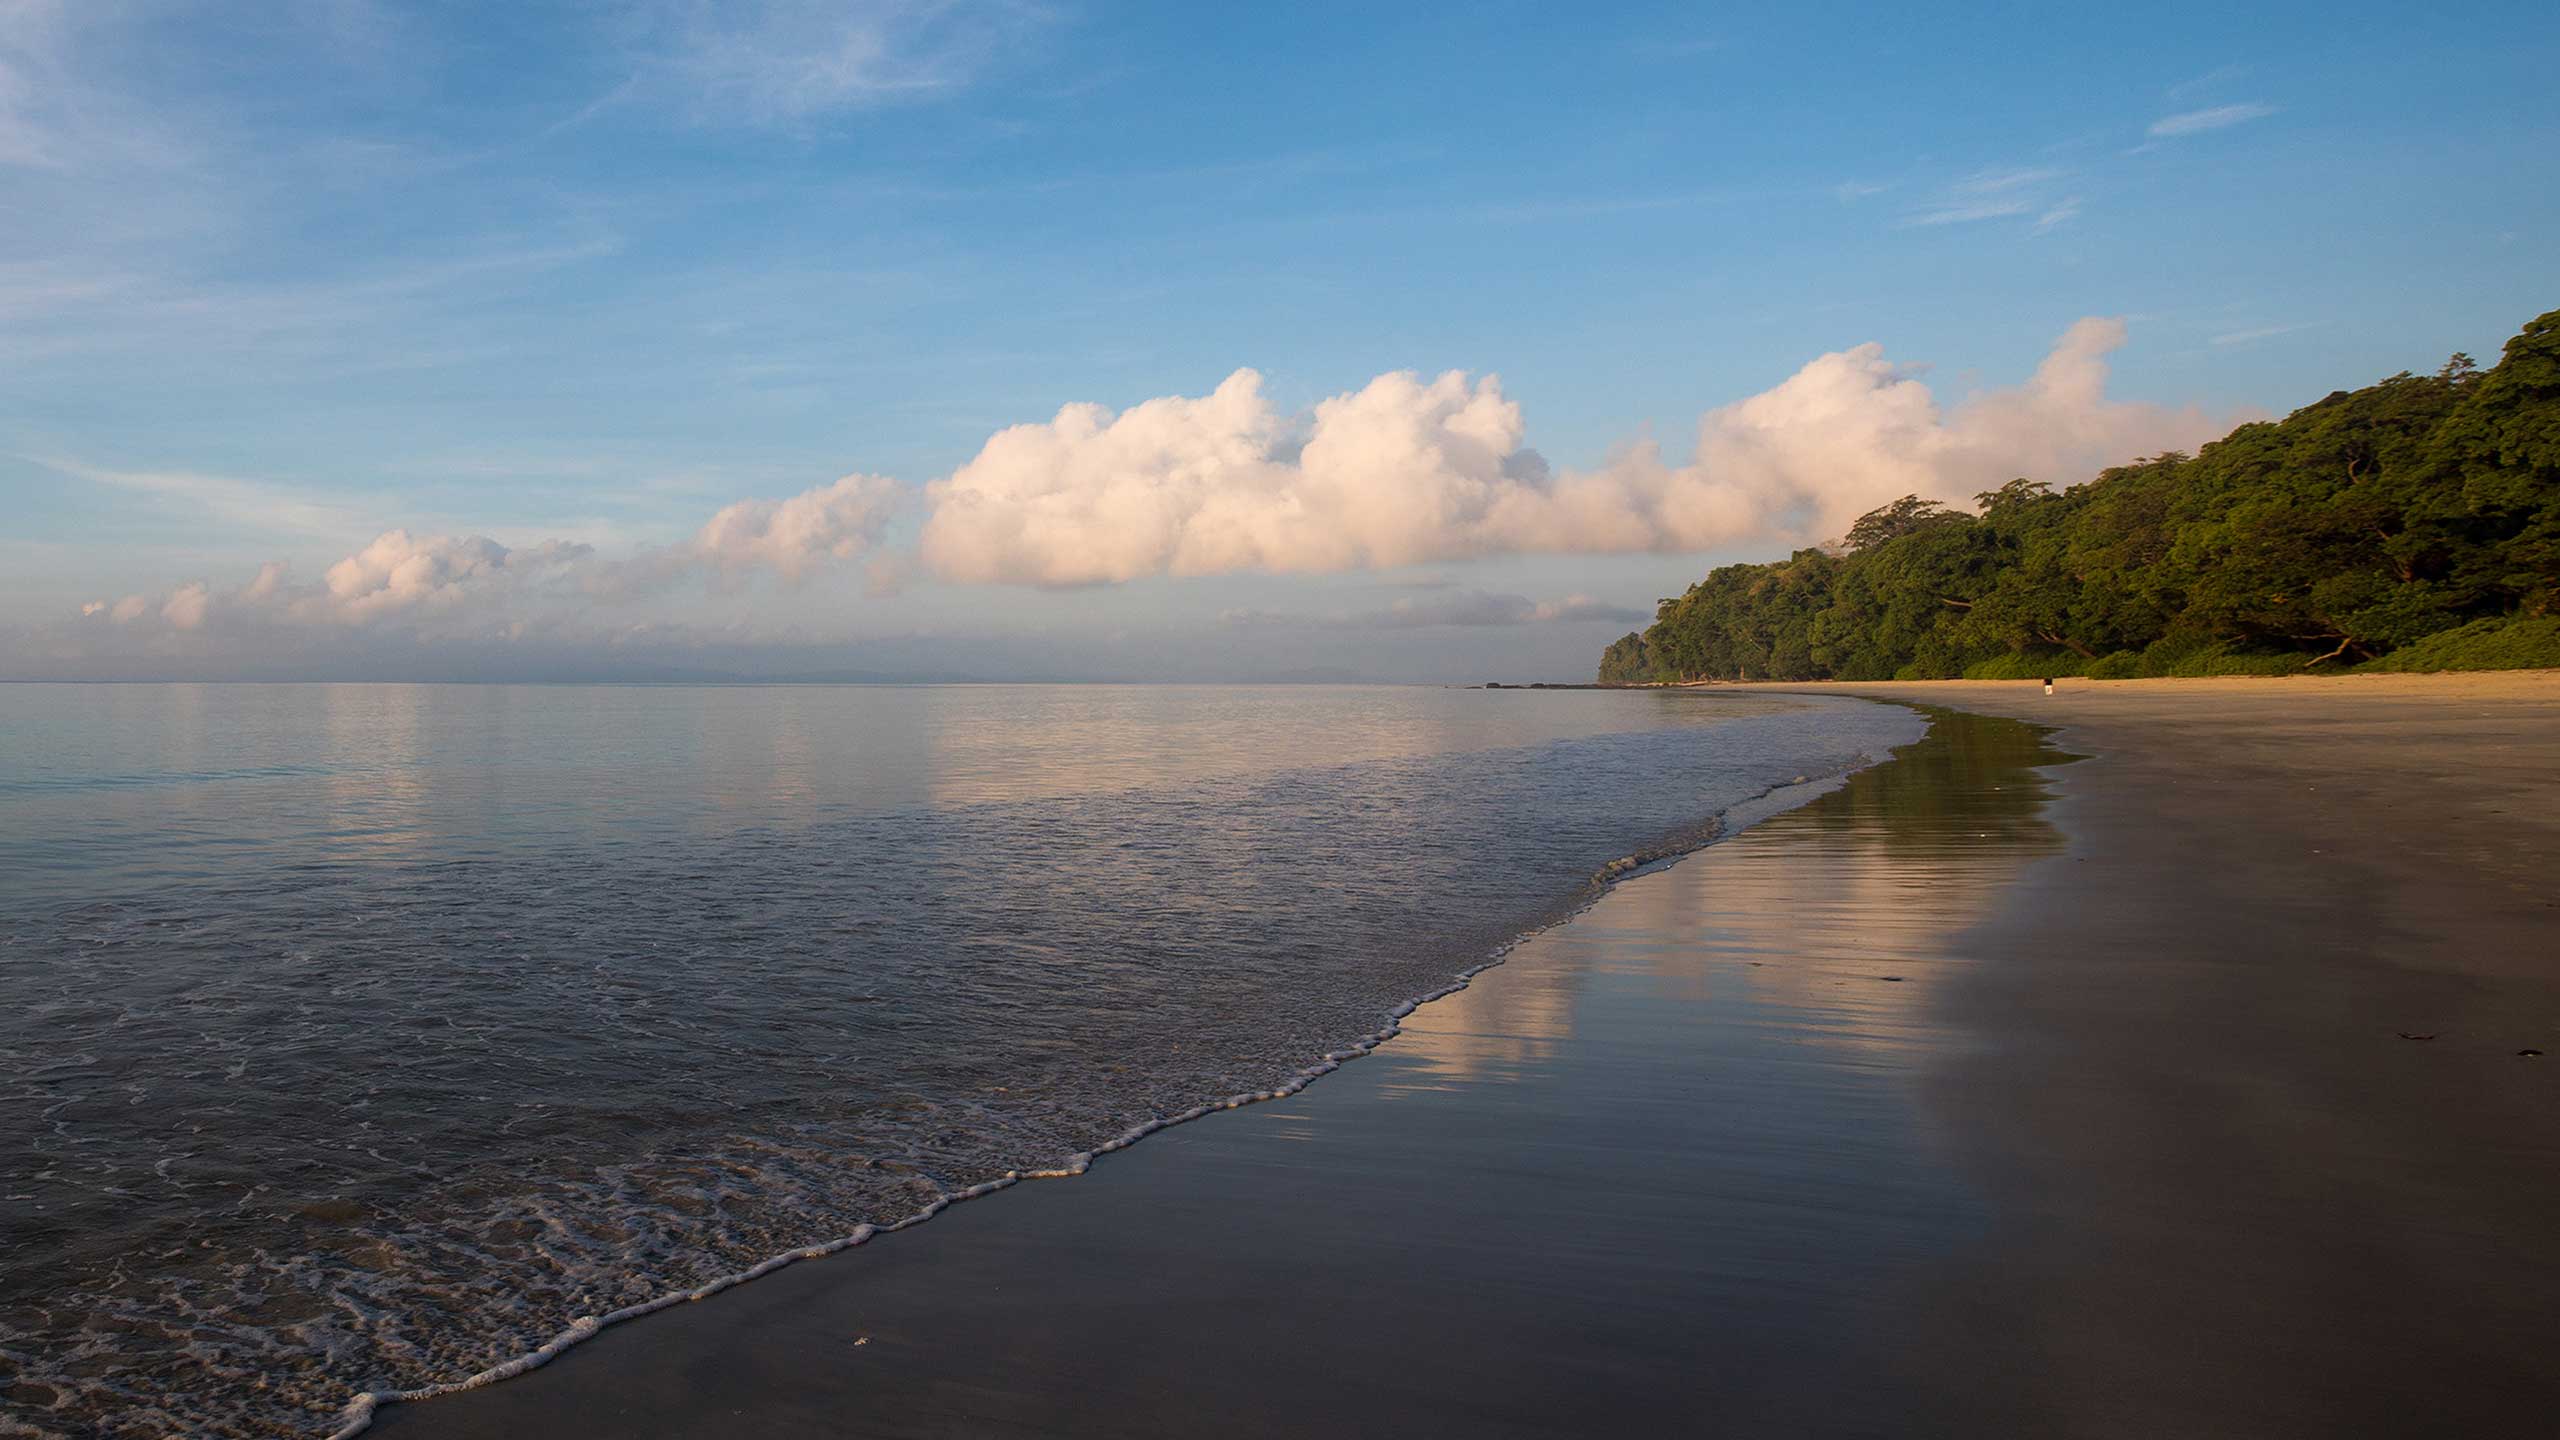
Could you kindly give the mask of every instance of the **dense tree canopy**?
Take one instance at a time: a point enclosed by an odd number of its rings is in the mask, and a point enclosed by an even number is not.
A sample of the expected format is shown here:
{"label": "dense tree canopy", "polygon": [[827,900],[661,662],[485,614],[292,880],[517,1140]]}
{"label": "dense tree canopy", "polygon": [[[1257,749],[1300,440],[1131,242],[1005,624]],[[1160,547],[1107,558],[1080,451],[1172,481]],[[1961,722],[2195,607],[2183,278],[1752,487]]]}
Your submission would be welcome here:
{"label": "dense tree canopy", "polygon": [[2279,421],[2246,425],[2192,457],[2174,452],[2131,461],[2064,491],[2025,477],[1978,496],[1975,515],[1909,495],[1862,517],[1843,541],[1768,563],[1723,566],[1660,607],[1655,624],[1610,646],[1599,672],[1603,684],[1678,679],[1866,679],[2078,673],[2124,676],[2348,667],[2560,663],[2560,310],[2531,321],[2486,372],[2459,354],[2434,375],[2400,374],[2358,391],[2335,393]]}

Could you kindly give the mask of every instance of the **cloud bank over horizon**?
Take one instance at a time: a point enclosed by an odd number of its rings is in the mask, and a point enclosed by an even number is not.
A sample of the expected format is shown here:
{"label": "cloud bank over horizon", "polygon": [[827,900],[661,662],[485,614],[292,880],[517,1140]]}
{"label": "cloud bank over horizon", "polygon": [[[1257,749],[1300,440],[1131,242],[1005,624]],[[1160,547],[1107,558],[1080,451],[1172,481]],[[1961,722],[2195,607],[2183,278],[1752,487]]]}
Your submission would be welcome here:
{"label": "cloud bank over horizon", "polygon": [[[480,535],[425,535],[389,528],[306,584],[274,561],[234,587],[191,578],[161,590],[93,600],[26,649],[56,655],[120,651],[167,654],[216,638],[272,646],[319,634],[413,640],[603,640],[649,628],[677,593],[796,586],[833,567],[865,566],[875,594],[911,580],[1060,589],[1208,576],[1341,574],[1533,556],[1680,555],[1831,540],[1866,510],[1908,493],[1959,504],[2020,474],[2068,484],[2136,455],[2196,447],[2228,431],[2235,418],[2108,398],[2108,357],[2126,338],[2122,321],[2089,317],[2068,328],[2028,380],[1942,404],[1916,369],[1891,362],[1876,342],[1818,356],[1771,389],[1701,414],[1687,458],[1675,462],[1652,440],[1624,444],[1594,469],[1557,471],[1527,442],[1527,417],[1494,375],[1386,373],[1291,417],[1271,405],[1258,372],[1240,368],[1206,395],[1157,397],[1117,412],[1089,403],[995,433],[964,465],[919,487],[859,472],[788,498],[743,500],[721,507],[684,541],[617,557],[569,540],[512,547]],[[1405,604],[1363,622],[1393,626],[1640,622],[1644,611],[1577,593],[1551,601],[1479,594],[1466,604]]]}
{"label": "cloud bank over horizon", "polygon": [[1207,397],[1154,399],[1115,415],[1097,405],[1068,405],[1052,422],[1007,428],[951,476],[929,485],[921,556],[931,571],[954,581],[1070,585],[1237,572],[1321,573],[1532,554],[1694,553],[1757,541],[1815,541],[1842,535],[1858,514],[1906,493],[1955,502],[2022,474],[2075,482],[2105,464],[2155,450],[2192,448],[2228,430],[2230,420],[2106,398],[2107,355],[2125,342],[2123,321],[2090,317],[2073,324],[2023,386],[1979,393],[1944,411],[1924,381],[1870,343],[1819,357],[1774,388],[1701,417],[1689,461],[1673,465],[1652,442],[1627,446],[1596,470],[1556,473],[1524,442],[1526,420],[1493,376],[1389,374],[1318,404],[1304,429],[1292,427],[1264,400],[1260,375],[1239,369]]}

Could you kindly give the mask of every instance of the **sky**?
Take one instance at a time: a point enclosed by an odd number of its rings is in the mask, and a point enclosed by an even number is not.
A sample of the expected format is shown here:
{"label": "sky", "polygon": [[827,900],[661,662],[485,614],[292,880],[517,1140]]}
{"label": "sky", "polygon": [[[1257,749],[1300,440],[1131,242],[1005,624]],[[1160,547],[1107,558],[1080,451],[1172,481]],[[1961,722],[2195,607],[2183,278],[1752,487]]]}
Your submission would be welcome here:
{"label": "sky", "polygon": [[0,678],[1570,680],[1708,568],[1837,538],[1860,511],[1908,492],[1959,502],[2016,474],[2061,483],[2464,350],[2487,362],[2525,320],[2560,303],[2560,109],[2550,104],[2560,9],[2492,3],[2450,23],[2403,5],[1905,6],[1069,4],[1019,0],[590,0],[400,5],[392,0],[0,0]]}

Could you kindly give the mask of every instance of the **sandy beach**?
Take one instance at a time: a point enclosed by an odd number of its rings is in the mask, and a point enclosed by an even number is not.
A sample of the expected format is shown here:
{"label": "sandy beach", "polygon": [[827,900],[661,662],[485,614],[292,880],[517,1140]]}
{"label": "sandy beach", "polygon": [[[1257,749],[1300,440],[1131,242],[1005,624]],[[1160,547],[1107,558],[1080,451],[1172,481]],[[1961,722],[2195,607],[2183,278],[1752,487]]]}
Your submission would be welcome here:
{"label": "sandy beach", "polygon": [[1076,1179],[1020,1185],[909,1231],[614,1330],[521,1380],[381,1413],[377,1432],[408,1436],[1595,1434],[2301,1435],[2540,1432],[2560,1409],[2560,1219],[2560,673],[2255,681],[1817,686],[1941,708],[1931,737],[1832,793],[1674,864],[1640,873],[1458,994],[1418,1011],[1397,1040],[1297,1095],[1160,1133]]}

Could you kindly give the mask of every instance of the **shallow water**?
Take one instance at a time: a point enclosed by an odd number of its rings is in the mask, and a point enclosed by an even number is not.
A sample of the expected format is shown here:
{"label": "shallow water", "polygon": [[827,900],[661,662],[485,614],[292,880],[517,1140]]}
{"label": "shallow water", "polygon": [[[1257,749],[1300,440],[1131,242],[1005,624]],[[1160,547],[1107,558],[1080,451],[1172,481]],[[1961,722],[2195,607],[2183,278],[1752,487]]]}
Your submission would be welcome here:
{"label": "shallow water", "polygon": [[2005,1215],[1950,1152],[1938,1082],[1988,1039],[1965,996],[1988,978],[1973,936],[2062,839],[2044,820],[2045,767],[2064,759],[2020,722],[1949,714],[1894,760],[1704,853],[1638,873],[1571,921],[1526,939],[1466,989],[1418,1010],[1370,1057],[1306,1091],[1152,1141],[1077,1180],[954,1211],[921,1234],[813,1265],[611,1335],[576,1360],[501,1386],[383,1411],[379,1433],[395,1440],[500,1440],[573,1433],[723,1440],[739,1434],[1279,1439],[1338,1434],[1516,1440],[1643,1435],[1827,1436],[2035,1434],[1963,1360],[1913,1365],[1922,1346],[1952,1357],[1949,1271],[1997,1261]]}
{"label": "shallow water", "polygon": [[1837,773],[1919,735],[1915,716],[1864,702],[1692,694],[1217,687],[676,688],[0,686],[0,1234],[0,1432],[114,1435],[324,1433],[352,1394],[457,1379],[543,1344],[572,1320],[689,1287],[1013,1170],[1050,1166],[1150,1118],[1281,1082],[1519,934],[1588,900],[1607,861],[1696,844],[1722,810],[1797,776]]}

